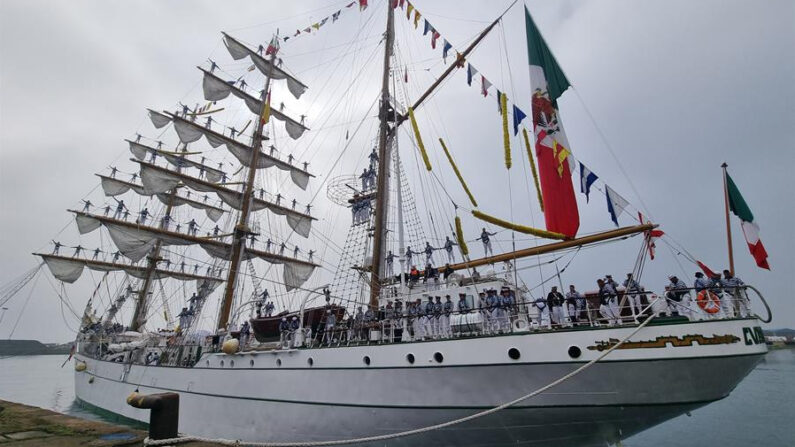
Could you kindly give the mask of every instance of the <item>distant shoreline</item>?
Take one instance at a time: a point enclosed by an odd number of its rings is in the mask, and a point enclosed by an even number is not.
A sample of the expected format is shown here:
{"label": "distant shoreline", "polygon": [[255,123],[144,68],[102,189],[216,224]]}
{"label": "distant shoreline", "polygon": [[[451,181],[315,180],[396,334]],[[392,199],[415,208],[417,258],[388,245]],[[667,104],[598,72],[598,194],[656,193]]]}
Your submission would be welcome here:
{"label": "distant shoreline", "polygon": [[69,354],[71,347],[71,343],[59,344],[44,344],[36,340],[0,340],[0,356],[21,356],[44,355],[60,355]]}

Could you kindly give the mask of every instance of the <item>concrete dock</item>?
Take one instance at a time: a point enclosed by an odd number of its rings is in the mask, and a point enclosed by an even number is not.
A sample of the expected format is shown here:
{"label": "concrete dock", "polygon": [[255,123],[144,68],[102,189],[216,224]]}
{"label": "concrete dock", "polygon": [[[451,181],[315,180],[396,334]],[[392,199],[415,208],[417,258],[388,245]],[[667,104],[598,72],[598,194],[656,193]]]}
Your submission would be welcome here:
{"label": "concrete dock", "polygon": [[[98,421],[86,420],[36,407],[0,400],[0,447],[75,447],[79,446],[102,447],[142,446],[147,433],[145,431]],[[205,443],[186,443],[179,446],[196,447],[211,447]]]}

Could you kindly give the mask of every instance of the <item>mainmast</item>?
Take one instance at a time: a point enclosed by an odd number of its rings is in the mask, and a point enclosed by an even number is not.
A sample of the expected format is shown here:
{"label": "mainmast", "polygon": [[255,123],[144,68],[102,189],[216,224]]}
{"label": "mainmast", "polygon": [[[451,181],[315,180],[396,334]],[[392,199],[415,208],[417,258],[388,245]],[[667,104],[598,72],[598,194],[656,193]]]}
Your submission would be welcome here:
{"label": "mainmast", "polygon": [[270,54],[270,72],[266,75],[262,105],[258,119],[258,123],[252,141],[252,156],[247,179],[244,185],[239,221],[234,230],[232,245],[232,251],[226,287],[217,325],[218,330],[226,330],[234,296],[239,267],[242,260],[242,254],[245,247],[246,237],[250,232],[248,225],[248,221],[260,151],[263,139],[263,131],[265,124],[264,116],[266,111],[270,106],[268,99],[272,72],[275,61],[275,51]]}
{"label": "mainmast", "polygon": [[389,193],[388,173],[389,141],[392,136],[389,124],[390,119],[394,120],[395,113],[390,105],[389,79],[390,75],[390,63],[393,52],[394,40],[394,10],[391,6],[392,0],[386,0],[388,4],[386,9],[388,14],[385,38],[384,63],[382,81],[381,101],[379,114],[380,124],[380,132],[378,148],[378,167],[375,203],[374,239],[371,266],[372,271],[371,282],[370,307],[374,309],[378,307],[381,282],[381,267],[383,263],[386,232],[387,210],[387,197]]}

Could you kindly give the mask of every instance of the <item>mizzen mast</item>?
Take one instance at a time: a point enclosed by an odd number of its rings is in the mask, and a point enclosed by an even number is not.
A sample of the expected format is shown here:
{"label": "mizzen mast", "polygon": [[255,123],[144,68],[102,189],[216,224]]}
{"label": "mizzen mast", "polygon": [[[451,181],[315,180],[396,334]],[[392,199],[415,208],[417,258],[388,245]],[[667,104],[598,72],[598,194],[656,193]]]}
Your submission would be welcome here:
{"label": "mizzen mast", "polygon": [[242,254],[245,247],[246,237],[250,232],[248,224],[255,179],[263,138],[266,110],[270,107],[269,100],[271,79],[276,53],[272,52],[270,56],[270,72],[266,75],[262,105],[258,119],[258,123],[252,139],[252,154],[247,179],[244,185],[239,221],[234,229],[232,245],[232,251],[226,286],[216,329],[225,330],[228,324],[236,286],[238,273],[242,258]]}
{"label": "mizzen mast", "polygon": [[[380,131],[378,147],[378,166],[375,203],[374,239],[371,265],[370,300],[369,306],[374,309],[378,307],[382,266],[383,262],[386,233],[387,209],[387,197],[389,193],[388,170],[389,143],[394,129],[389,126],[390,119],[394,120],[394,111],[391,106],[389,86],[391,57],[393,53],[394,39],[394,9],[388,4],[386,9],[388,14],[385,38],[384,61],[379,117],[380,121]],[[392,0],[385,0],[390,4]]]}

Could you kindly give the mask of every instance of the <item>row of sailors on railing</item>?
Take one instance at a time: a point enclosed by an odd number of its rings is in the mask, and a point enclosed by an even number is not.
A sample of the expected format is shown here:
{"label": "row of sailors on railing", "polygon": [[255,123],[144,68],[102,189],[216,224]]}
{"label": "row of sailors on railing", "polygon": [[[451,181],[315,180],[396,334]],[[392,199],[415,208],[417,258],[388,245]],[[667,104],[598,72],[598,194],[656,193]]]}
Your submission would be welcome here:
{"label": "row of sailors on railing", "polygon": [[[376,331],[378,341],[414,341],[445,338],[461,335],[488,335],[512,333],[518,320],[524,320],[531,329],[545,329],[564,328],[582,325],[597,326],[604,324],[610,326],[634,322],[643,314],[682,316],[695,320],[743,317],[750,315],[750,306],[742,282],[731,276],[728,281],[707,289],[680,288],[668,291],[663,298],[641,289],[622,289],[620,293],[602,278],[596,307],[572,285],[565,296],[554,287],[547,296],[518,303],[513,290],[504,286],[499,294],[493,288],[479,293],[479,306],[474,304],[472,297],[462,293],[455,304],[447,294],[444,300],[439,296],[431,297],[425,302],[418,299],[405,305],[400,300],[388,301],[386,306],[376,311],[370,308],[359,307],[355,315],[339,319],[332,310],[327,311],[325,320],[318,328],[317,341],[322,344],[368,341],[373,339],[371,333]],[[298,319],[294,316],[292,322],[284,318],[280,327],[283,343],[289,343],[290,337],[301,327]],[[690,300],[690,291],[713,296]],[[713,313],[710,300],[714,300],[719,311]],[[313,339],[308,333],[304,339]],[[640,307],[636,313],[636,302]]]}

